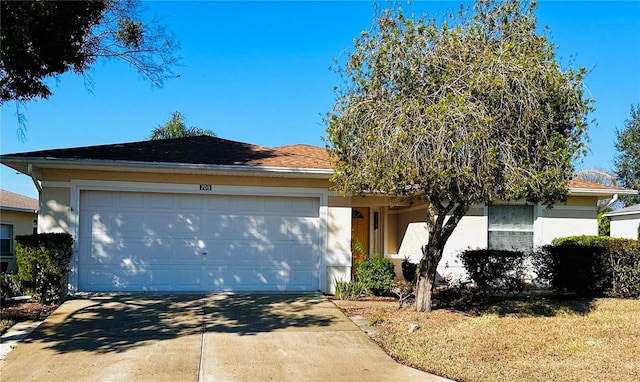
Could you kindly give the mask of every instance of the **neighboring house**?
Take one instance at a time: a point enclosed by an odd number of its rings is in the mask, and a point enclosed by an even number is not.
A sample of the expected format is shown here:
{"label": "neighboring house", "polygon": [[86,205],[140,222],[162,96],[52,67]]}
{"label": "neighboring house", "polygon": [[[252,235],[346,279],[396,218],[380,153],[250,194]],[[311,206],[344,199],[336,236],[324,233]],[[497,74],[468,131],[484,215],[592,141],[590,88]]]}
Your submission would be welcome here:
{"label": "neighboring house", "polygon": [[633,239],[640,240],[640,204],[637,204],[604,214],[604,216],[610,218],[610,236],[613,237]]}
{"label": "neighboring house", "polygon": [[36,232],[37,222],[38,200],[8,191],[0,189],[0,263],[2,272],[16,272],[15,241],[15,235],[31,234]]}
{"label": "neighboring house", "polygon": [[[70,291],[320,291],[333,293],[335,279],[350,279],[352,263],[351,240],[354,235],[372,252],[393,258],[409,255],[415,258],[420,254],[420,245],[426,242],[425,205],[415,198],[392,200],[384,196],[342,197],[333,193],[330,177],[333,172],[326,149],[307,145],[297,145],[269,148],[212,137],[203,136],[1,155],[0,162],[31,177],[41,185],[39,227],[40,232],[69,232],[76,240],[70,278]],[[582,182],[569,182],[569,200],[552,209],[521,203],[508,203],[474,207],[461,221],[446,247],[439,273],[460,273],[462,269],[456,258],[458,251],[468,247],[507,247],[530,248],[561,236],[597,233],[597,200],[634,191]]]}

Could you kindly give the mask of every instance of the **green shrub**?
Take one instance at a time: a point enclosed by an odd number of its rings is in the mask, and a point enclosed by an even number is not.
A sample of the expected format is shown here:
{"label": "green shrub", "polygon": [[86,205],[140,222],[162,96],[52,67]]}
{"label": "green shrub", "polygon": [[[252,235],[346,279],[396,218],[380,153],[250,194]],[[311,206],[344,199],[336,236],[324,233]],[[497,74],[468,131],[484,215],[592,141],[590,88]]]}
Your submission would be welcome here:
{"label": "green shrub", "polygon": [[461,260],[466,271],[470,278],[481,292],[485,296],[501,293],[513,293],[515,296],[524,290],[525,264],[527,257],[523,252],[504,250],[480,249],[462,251],[460,255]]}
{"label": "green shrub", "polygon": [[538,273],[548,278],[553,286],[559,289],[565,288],[573,291],[582,296],[589,296],[606,295],[616,297],[640,297],[640,242],[633,240],[596,236],[574,236],[552,240],[552,245],[544,246],[539,253],[535,254],[534,263]]}
{"label": "green shrub", "polygon": [[13,297],[20,296],[24,294],[24,289],[17,273],[2,273],[0,276],[0,289],[3,297]]}
{"label": "green shrub", "polygon": [[394,266],[390,259],[386,258],[380,258],[369,256],[362,261],[356,264],[356,280],[362,282],[370,291],[376,295],[381,295],[388,294],[391,288],[391,284],[395,277]]}
{"label": "green shrub", "polygon": [[606,243],[608,258],[610,262],[611,276],[611,287],[607,294],[614,297],[635,297],[640,298],[640,242],[635,240],[621,239],[614,239]]}
{"label": "green shrub", "polygon": [[26,235],[16,236],[16,252],[19,278],[23,283],[26,292],[32,295],[32,297],[44,303],[56,303],[63,299],[67,292],[67,279],[70,261],[72,253],[73,239],[69,234],[62,233]]}
{"label": "green shrub", "polygon": [[347,300],[358,299],[356,298],[367,296],[369,292],[365,284],[361,282],[355,281],[344,281],[336,280],[335,295],[338,298],[342,300]]}

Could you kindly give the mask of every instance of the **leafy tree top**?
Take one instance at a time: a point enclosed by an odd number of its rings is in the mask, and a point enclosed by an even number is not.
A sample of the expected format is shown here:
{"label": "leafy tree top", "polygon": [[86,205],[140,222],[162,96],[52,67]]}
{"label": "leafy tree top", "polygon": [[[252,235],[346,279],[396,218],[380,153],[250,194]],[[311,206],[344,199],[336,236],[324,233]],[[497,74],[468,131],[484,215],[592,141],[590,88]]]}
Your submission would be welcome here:
{"label": "leafy tree top", "polygon": [[355,48],[339,70],[346,82],[338,91],[338,100],[329,115],[326,142],[337,165],[333,179],[340,191],[357,193],[372,192],[393,196],[417,195],[442,212],[457,204],[519,199],[550,204],[567,196],[566,182],[573,174],[572,161],[583,153],[590,101],[583,97],[582,79],[587,71],[561,68],[555,57],[553,44],[536,31],[535,4],[511,0],[505,2],[479,1],[471,8],[461,8],[443,19],[405,16],[402,9],[383,11],[371,31],[364,31],[355,41]]}
{"label": "leafy tree top", "polygon": [[191,126],[187,127],[182,113],[175,111],[177,112],[172,113],[171,118],[163,125],[159,126],[153,130],[149,140],[169,139],[176,138],[198,136],[202,135],[209,136],[216,136],[212,131]]}
{"label": "leafy tree top", "polygon": [[155,85],[161,86],[163,81],[174,76],[172,69],[178,62],[175,52],[179,46],[156,19],[143,22],[141,16],[142,8],[138,0],[97,0],[93,1],[0,1],[0,104],[10,100],[26,101],[36,98],[49,98],[52,93],[46,82],[48,78],[70,71],[84,75],[97,58],[118,58],[128,63]]}
{"label": "leafy tree top", "polygon": [[[635,107],[632,105],[629,119],[625,121],[625,126],[623,130],[617,132],[617,139],[615,144],[618,154],[615,159],[615,172],[621,186],[634,189],[640,191],[640,105]],[[622,198],[626,206],[640,203],[640,195],[626,196]]]}

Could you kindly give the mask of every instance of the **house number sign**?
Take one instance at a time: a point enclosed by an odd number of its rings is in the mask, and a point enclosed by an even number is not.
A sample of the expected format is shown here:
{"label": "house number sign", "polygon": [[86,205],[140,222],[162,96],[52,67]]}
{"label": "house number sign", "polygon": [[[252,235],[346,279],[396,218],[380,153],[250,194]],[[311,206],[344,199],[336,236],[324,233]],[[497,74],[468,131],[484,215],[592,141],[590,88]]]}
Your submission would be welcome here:
{"label": "house number sign", "polygon": [[210,184],[200,184],[200,190],[203,191],[212,191],[212,185]]}

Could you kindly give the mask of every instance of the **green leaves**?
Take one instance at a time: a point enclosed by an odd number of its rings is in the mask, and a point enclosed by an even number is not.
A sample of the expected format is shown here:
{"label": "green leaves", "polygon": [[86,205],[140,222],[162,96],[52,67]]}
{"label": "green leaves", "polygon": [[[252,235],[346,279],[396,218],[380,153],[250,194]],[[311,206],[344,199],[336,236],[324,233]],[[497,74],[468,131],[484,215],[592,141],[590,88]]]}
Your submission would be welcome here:
{"label": "green leaves", "polygon": [[[632,104],[629,119],[625,121],[625,126],[623,130],[617,132],[617,138],[615,146],[619,152],[615,159],[615,173],[620,185],[624,187],[635,189],[640,191],[640,105],[634,107]],[[640,195],[623,197],[623,200],[627,206],[640,203]]]}
{"label": "green leaves", "polygon": [[326,139],[337,165],[334,180],[341,192],[379,192],[393,196],[415,194],[431,201],[481,202],[499,199],[523,199],[550,203],[567,195],[565,183],[572,173],[571,161],[582,150],[590,101],[582,98],[583,69],[563,71],[555,60],[552,46],[543,35],[536,34],[535,6],[515,1],[479,1],[471,11],[462,11],[440,23],[436,18],[408,18],[399,10],[385,10],[372,31],[361,34],[343,69],[347,81],[331,113]]}

